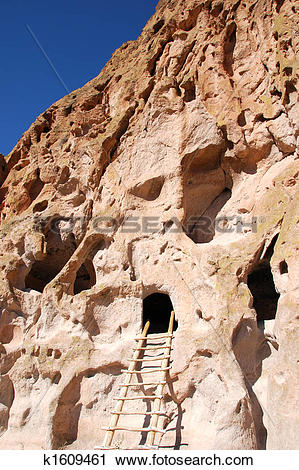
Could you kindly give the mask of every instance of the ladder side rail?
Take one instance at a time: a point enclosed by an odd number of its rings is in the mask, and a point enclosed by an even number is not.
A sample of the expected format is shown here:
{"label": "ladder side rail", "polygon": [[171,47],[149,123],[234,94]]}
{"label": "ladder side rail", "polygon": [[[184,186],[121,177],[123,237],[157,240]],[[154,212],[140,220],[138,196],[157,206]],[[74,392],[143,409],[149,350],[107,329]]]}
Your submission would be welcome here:
{"label": "ladder side rail", "polygon": [[[170,353],[173,334],[174,318],[174,311],[172,311],[170,318],[168,332],[168,336],[166,339],[166,346],[168,346],[168,349],[165,349],[165,357],[162,361],[161,365],[161,369],[167,369],[169,362],[169,357]],[[162,398],[158,398],[154,400],[153,409],[154,413],[151,419],[150,427],[157,430],[157,423],[158,425],[159,416],[158,412],[160,412]],[[147,440],[146,444],[150,446],[154,445],[156,431],[153,430],[148,433]],[[157,386],[156,394],[162,396],[163,394],[165,383],[160,382],[162,383]],[[162,381],[165,382],[167,378],[167,370],[163,370]]]}
{"label": "ladder side rail", "polygon": [[[124,380],[124,385],[121,389],[120,394],[121,398],[126,398],[129,387],[127,386],[131,383],[132,374],[128,373]],[[111,431],[107,430],[104,438],[103,447],[110,447],[114,436],[115,430]],[[140,338],[138,343],[138,347],[142,347],[146,338],[148,330],[151,322],[147,321],[143,329],[141,338]],[[139,349],[134,352],[133,358],[135,361],[129,363],[128,372],[134,371],[138,363],[136,360],[138,359],[140,354],[140,350]],[[119,414],[112,414],[110,421],[109,428],[116,428],[119,420],[120,416]],[[115,408],[115,412],[121,412],[124,404],[124,400],[120,400],[117,404]]]}

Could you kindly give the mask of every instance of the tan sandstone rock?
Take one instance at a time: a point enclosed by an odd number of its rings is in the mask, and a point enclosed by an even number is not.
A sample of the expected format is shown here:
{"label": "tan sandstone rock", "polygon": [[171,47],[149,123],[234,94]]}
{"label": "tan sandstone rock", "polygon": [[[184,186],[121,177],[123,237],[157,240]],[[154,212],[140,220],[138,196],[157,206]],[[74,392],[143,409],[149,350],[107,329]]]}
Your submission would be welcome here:
{"label": "tan sandstone rock", "polygon": [[[154,293],[169,294],[178,324],[173,344],[171,369],[163,398],[164,416],[159,424],[167,430],[156,443],[164,449],[295,449],[299,442],[297,391],[299,273],[298,268],[298,107],[298,18],[293,0],[222,1],[160,0],[155,13],[136,41],[129,41],[116,51],[99,76],[54,104],[30,126],[6,159],[0,155],[1,248],[0,307],[0,449],[89,448],[101,444],[121,379],[121,369],[126,368],[143,321],[143,299]],[[143,439],[121,430],[114,437],[118,448],[136,446]],[[126,420],[126,425],[145,425],[134,417]],[[145,411],[144,401],[128,408]],[[150,395],[154,390],[148,387],[143,392]]]}

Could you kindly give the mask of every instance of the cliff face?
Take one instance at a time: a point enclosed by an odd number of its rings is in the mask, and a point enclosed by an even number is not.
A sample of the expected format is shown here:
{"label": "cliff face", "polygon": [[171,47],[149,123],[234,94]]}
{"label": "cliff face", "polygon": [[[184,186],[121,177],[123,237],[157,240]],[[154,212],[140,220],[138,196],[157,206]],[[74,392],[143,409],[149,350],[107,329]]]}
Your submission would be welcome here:
{"label": "cliff face", "polygon": [[[0,448],[89,448],[102,443],[104,432],[100,427],[107,425],[121,378],[143,320],[143,298],[158,292],[170,295],[178,324],[173,345],[171,370],[163,400],[165,415],[159,424],[167,430],[158,444],[164,448],[189,449],[294,449],[299,431],[295,401],[298,319],[298,179],[298,113],[297,90],[298,68],[298,18],[293,0],[222,1],[162,0],[137,41],[130,41],[117,50],[98,77],[51,106],[30,127],[7,158],[0,161],[1,235],[0,345],[1,363],[0,394]],[[138,444],[140,438],[121,431],[116,437],[119,448]]]}

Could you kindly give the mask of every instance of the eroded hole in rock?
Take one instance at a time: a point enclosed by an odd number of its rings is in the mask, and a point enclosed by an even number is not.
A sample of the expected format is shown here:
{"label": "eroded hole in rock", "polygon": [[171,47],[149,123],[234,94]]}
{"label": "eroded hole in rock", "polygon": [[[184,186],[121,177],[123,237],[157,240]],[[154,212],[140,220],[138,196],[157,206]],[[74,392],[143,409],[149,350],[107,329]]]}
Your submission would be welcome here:
{"label": "eroded hole in rock", "polygon": [[291,100],[291,95],[294,94],[294,96],[297,96],[297,90],[293,83],[289,80],[286,80],[285,85],[285,93],[283,101],[283,105],[290,104]]}
{"label": "eroded hole in rock", "polygon": [[231,197],[232,193],[229,188],[225,188],[214,200],[204,213],[199,217],[190,218],[188,223],[186,232],[189,237],[196,243],[208,243],[214,239],[217,230],[221,230],[223,234],[225,231],[225,218],[217,219],[218,214],[228,201]]}
{"label": "eroded hole in rock", "polygon": [[65,116],[68,116],[72,111],[72,104],[68,106],[64,109],[64,112]]}
{"label": "eroded hole in rock", "polygon": [[288,266],[285,260],[284,260],[280,262],[279,266],[280,274],[284,274],[288,273]]}
{"label": "eroded hole in rock", "polygon": [[158,21],[153,27],[153,32],[156,34],[163,26],[165,22],[164,19],[162,19]]}
{"label": "eroded hole in rock", "polygon": [[228,75],[232,76],[233,74],[233,67],[232,67],[234,59],[233,60],[233,55],[236,42],[236,31],[237,27],[235,22],[232,22],[227,28],[226,35],[224,40],[223,49],[223,66]]}
{"label": "eroded hole in rock", "polygon": [[75,295],[85,290],[91,289],[95,284],[96,282],[96,275],[95,270],[93,264],[91,260],[87,259],[81,266],[78,271],[76,277],[74,285],[74,293]]}
{"label": "eroded hole in rock", "polygon": [[36,177],[34,181],[32,182],[28,188],[28,192],[32,203],[38,196],[42,190],[44,186],[44,184],[41,180],[39,174],[40,176],[40,171],[38,168],[36,172]]}
{"label": "eroded hole in rock", "polygon": [[189,81],[187,85],[184,87],[185,89],[183,97],[183,99],[185,102],[189,102],[193,101],[196,97],[196,88],[194,83],[190,81]]}
{"label": "eroded hole in rock", "polygon": [[257,315],[257,322],[263,322],[266,320],[271,320],[275,319],[279,294],[276,290],[271,269],[270,262],[274,249],[275,244],[278,237],[278,233],[273,239],[264,256],[257,264],[248,276],[247,283],[253,297],[253,307],[255,308]]}
{"label": "eroded hole in rock", "polygon": [[219,166],[219,162],[221,153],[221,148],[212,145],[202,151],[197,152],[197,155],[190,155],[184,159],[182,166],[183,168],[183,183],[184,215],[183,226],[186,233],[195,243],[206,243],[212,240],[215,235],[215,220],[217,215],[222,208],[231,197],[231,190],[226,187],[226,178],[223,169]]}
{"label": "eroded hole in rock", "polygon": [[48,205],[48,201],[47,200],[43,200],[45,201],[42,201],[34,205],[33,210],[34,214],[36,212],[43,212],[46,208],[47,210]]}
{"label": "eroded hole in rock", "polygon": [[59,232],[60,229],[59,220],[56,225],[54,223],[45,235],[46,247],[46,253],[43,254],[43,259],[36,261],[32,266],[30,271],[25,278],[25,289],[33,289],[42,293],[46,285],[56,277],[68,261],[76,249],[76,243],[73,233],[68,233],[65,226],[65,231],[62,233]]}
{"label": "eroded hole in rock", "polygon": [[276,0],[276,12],[279,13],[282,6],[284,2],[284,0]]}
{"label": "eroded hole in rock", "polygon": [[55,359],[59,359],[60,358],[62,354],[60,350],[59,349],[55,349],[54,352],[54,357]]}
{"label": "eroded hole in rock", "polygon": [[150,179],[141,184],[136,185],[131,191],[132,194],[145,200],[150,201],[154,200],[158,198],[161,192],[164,182],[164,177],[160,176],[158,176]]}
{"label": "eroded hole in rock", "polygon": [[246,120],[244,111],[242,111],[239,115],[237,119],[237,121],[239,125],[240,126],[242,127],[246,125]]}
{"label": "eroded hole in rock", "polygon": [[[162,293],[154,293],[144,298],[143,303],[143,308],[142,327],[144,327],[147,321],[150,320],[150,327],[148,333],[164,333],[168,331],[170,316],[172,310],[174,310],[170,297],[166,294]],[[177,329],[178,325],[177,321],[174,321],[174,331]]]}
{"label": "eroded hole in rock", "polygon": [[57,384],[58,384],[61,378],[61,374],[62,373],[58,372],[52,377],[52,383]]}

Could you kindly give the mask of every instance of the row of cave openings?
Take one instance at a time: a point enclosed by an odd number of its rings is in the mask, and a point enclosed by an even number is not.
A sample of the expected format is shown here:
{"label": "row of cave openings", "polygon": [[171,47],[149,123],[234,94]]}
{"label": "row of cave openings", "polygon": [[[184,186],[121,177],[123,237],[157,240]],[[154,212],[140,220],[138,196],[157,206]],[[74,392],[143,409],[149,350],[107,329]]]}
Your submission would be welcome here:
{"label": "row of cave openings", "polygon": [[[270,264],[278,234],[272,240],[263,257],[254,266],[247,278],[247,283],[253,298],[253,306],[257,314],[257,321],[261,322],[275,318],[279,294],[276,290]],[[60,249],[54,248],[53,244],[51,250],[51,242],[46,257],[41,261],[36,261],[27,275],[25,279],[25,288],[42,292],[45,286],[56,277],[69,257],[72,250],[66,250],[63,257]],[[171,312],[173,307],[170,297],[166,293],[156,292],[143,299],[143,327],[148,319],[151,323],[150,333],[167,332]],[[77,272],[74,284],[74,295],[89,289],[96,284],[96,275],[92,258],[86,259]],[[280,275],[288,273],[288,265],[284,259],[280,264]],[[93,251],[93,255],[98,250],[102,250],[105,246],[104,241],[96,246]]]}
{"label": "row of cave openings", "polygon": [[[276,234],[273,238],[264,255],[256,264],[254,268],[248,276],[247,281],[248,287],[252,295],[253,301],[253,307],[256,311],[258,324],[262,329],[264,326],[264,322],[268,320],[274,320],[276,316],[277,306],[280,295],[276,290],[270,264],[274,251],[275,244],[280,234]],[[168,328],[171,311],[174,310],[170,297],[166,294],[157,292],[150,295],[143,300],[143,328],[147,320],[150,320],[150,328],[149,333],[162,333],[167,332]],[[288,274],[288,266],[286,261],[282,260],[279,266],[280,274]],[[175,331],[179,325],[175,320],[174,329]]]}
{"label": "row of cave openings", "polygon": [[[253,301],[253,307],[256,311],[258,324],[262,329],[264,326],[264,322],[268,320],[274,320],[276,316],[277,306],[280,295],[276,290],[270,264],[273,255],[275,244],[279,235],[278,233],[272,240],[263,257],[258,262],[255,267],[248,276],[247,281],[248,287],[252,295]],[[150,295],[143,300],[143,328],[147,320],[150,320],[151,325],[149,333],[160,333],[167,332],[170,316],[173,306],[170,298],[167,294],[161,293],[155,293]],[[279,266],[281,276],[288,273],[288,266],[286,261],[282,260]],[[178,325],[175,321],[174,329],[175,331]]]}

